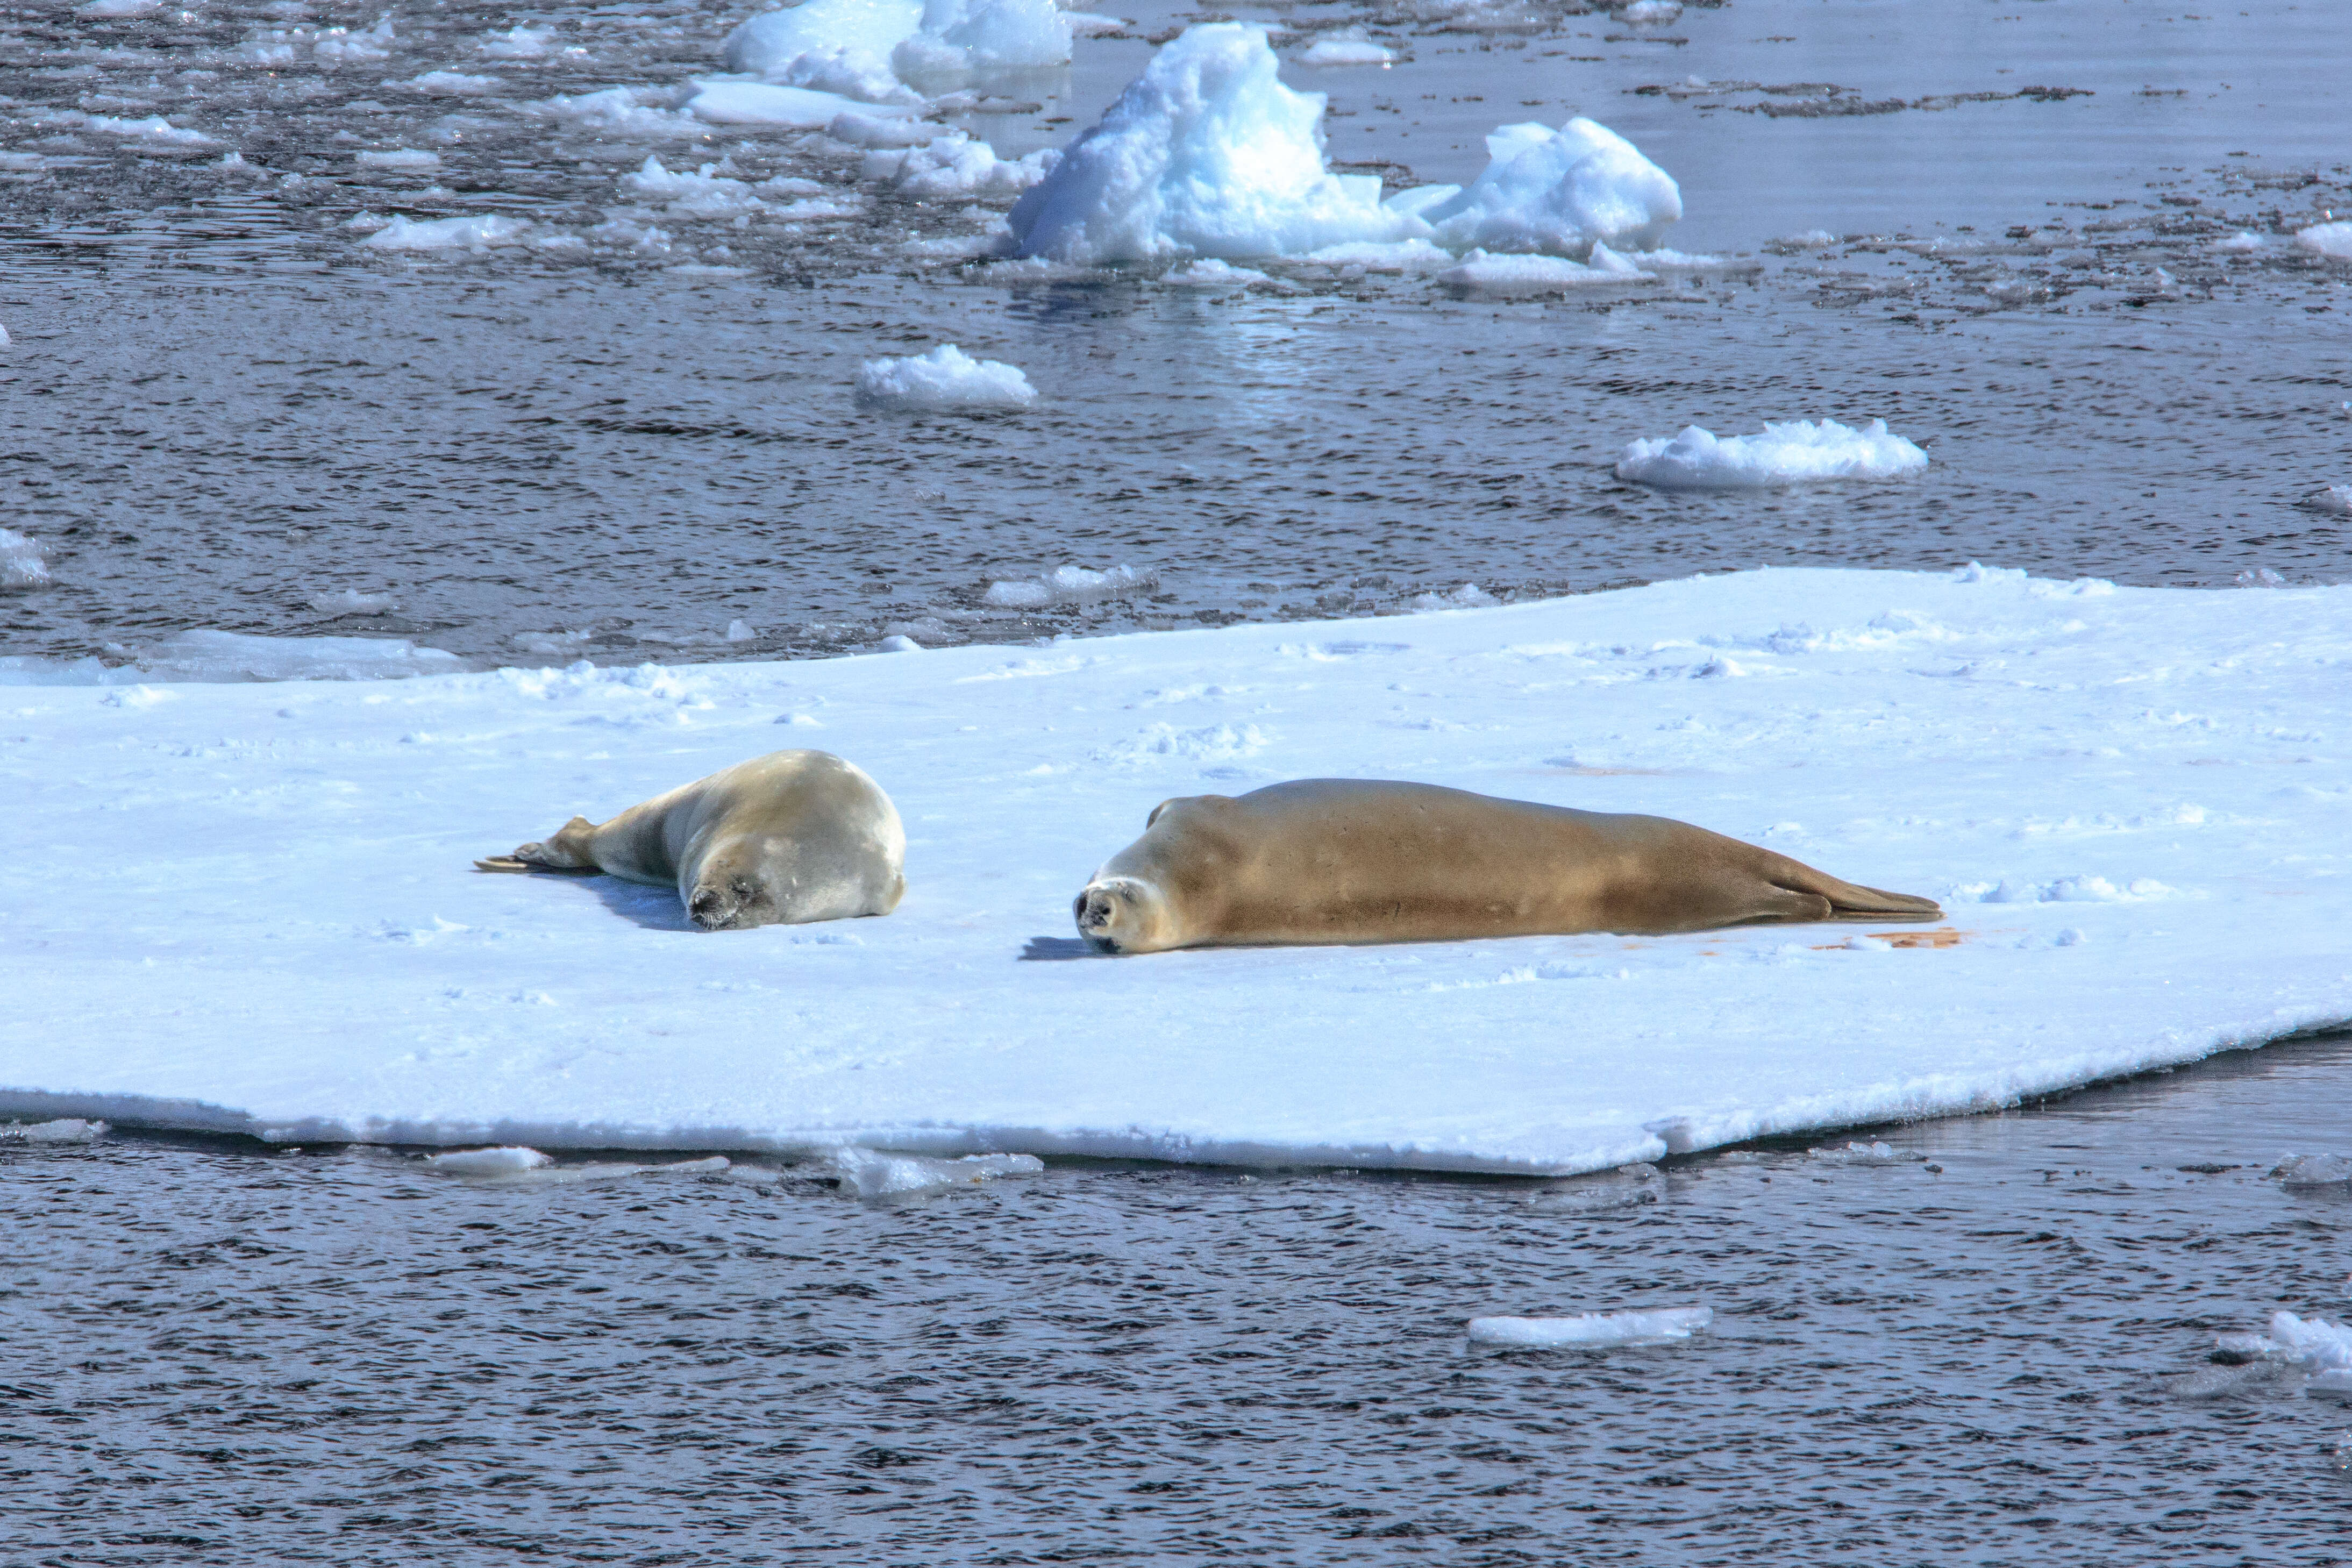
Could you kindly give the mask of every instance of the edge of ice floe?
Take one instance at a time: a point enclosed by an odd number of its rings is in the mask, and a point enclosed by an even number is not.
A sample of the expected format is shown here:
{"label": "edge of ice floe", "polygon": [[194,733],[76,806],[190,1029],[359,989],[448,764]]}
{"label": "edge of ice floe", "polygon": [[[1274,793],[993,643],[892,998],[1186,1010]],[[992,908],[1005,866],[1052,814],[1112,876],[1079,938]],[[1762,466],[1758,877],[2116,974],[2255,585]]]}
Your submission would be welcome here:
{"label": "edge of ice floe", "polygon": [[835,1126],[761,1128],[688,1122],[667,1127],[624,1123],[315,1117],[269,1121],[227,1105],[126,1094],[0,1089],[0,1118],[102,1120],[115,1128],[240,1136],[272,1144],[352,1143],[436,1148],[508,1145],[542,1150],[716,1152],[815,1159],[849,1147],[941,1157],[987,1153],[1140,1160],[1175,1164],[1245,1167],[1339,1167],[1546,1178],[1579,1175],[1790,1134],[1816,1134],[2012,1108],[2025,1101],[2244,1050],[2323,1035],[2352,1026],[2352,1014],[2337,1008],[2278,1011],[2268,1025],[2167,1032],[2158,1039],[2123,1045],[2012,1073],[1996,1087],[1967,1086],[1937,1074],[1875,1086],[1860,1095],[1861,1113],[1823,1114],[1825,1096],[1801,1096],[1764,1110],[1714,1118],[1668,1118],[1557,1162],[1485,1157],[1411,1144],[1272,1142],[1247,1139],[1204,1139],[1146,1127],[1054,1129],[990,1125],[848,1123]]}

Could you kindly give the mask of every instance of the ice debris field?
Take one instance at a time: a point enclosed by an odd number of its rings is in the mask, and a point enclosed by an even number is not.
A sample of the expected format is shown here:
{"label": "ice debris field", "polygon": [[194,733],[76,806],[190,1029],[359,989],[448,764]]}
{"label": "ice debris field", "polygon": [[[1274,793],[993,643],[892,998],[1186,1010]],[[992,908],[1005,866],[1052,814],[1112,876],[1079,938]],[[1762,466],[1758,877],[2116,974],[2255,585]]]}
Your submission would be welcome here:
{"label": "ice debris field", "polygon": [[[1488,608],[796,662],[459,671],[412,650],[364,666],[341,641],[320,649],[320,668],[415,677],[197,683],[140,671],[0,660],[0,785],[17,805],[0,827],[0,1116],[238,1131],[274,1139],[801,1152],[859,1145],[933,1156],[999,1152],[1570,1173],[1772,1133],[1966,1110],[2352,1019],[2352,588],[2155,591],[1971,568],[1947,574],[1774,569]],[[1943,900],[1940,927],[1760,927],[1664,939],[1588,935],[1391,947],[1214,950],[1115,960],[1083,955],[1069,899],[1163,798],[1315,775],[1410,778],[1587,808],[1661,813],[1773,847],[1840,875]],[[732,762],[791,745],[848,755],[891,791],[908,828],[907,899],[889,918],[709,935],[688,927],[671,891],[604,879],[479,876],[470,865],[583,813],[600,816]],[[244,668],[249,638],[208,645],[215,677]],[[279,643],[270,673],[299,671],[304,644]]]}

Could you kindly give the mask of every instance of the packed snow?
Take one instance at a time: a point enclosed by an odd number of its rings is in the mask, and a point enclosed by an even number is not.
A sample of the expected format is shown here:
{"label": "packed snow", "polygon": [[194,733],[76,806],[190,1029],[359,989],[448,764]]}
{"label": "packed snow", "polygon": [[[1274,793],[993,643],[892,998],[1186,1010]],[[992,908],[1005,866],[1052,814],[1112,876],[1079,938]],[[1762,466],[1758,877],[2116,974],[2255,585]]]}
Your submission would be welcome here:
{"label": "packed snow", "polygon": [[[2343,776],[2352,718],[2352,586],[2247,593],[2123,588],[1978,568],[1947,574],[1765,570],[1493,607],[809,661],[464,671],[398,639],[177,637],[119,668],[15,658],[1,668],[0,935],[0,1118],[212,1129],[282,1140],[813,1153],[845,1145],[945,1158],[985,1152],[1576,1173],[1757,1138],[1982,1109],[2352,1020],[2352,794]],[[1171,796],[1331,775],[1417,779],[1518,798],[1675,816],[1780,850],[1842,876],[1947,900],[1937,927],[1754,927],[1664,938],[1552,937],[1381,947],[1207,950],[1124,960],[1090,957],[1070,924],[1070,897]],[[849,756],[889,790],[908,828],[907,900],[890,917],[712,936],[689,928],[672,891],[591,878],[479,876],[473,859],[789,743]],[[1962,888],[2086,885],[2166,896],[1975,903]],[[113,846],[105,899],[66,899],[95,845]],[[415,679],[320,679],[339,664]]]}
{"label": "packed snow", "polygon": [[1454,251],[1533,252],[1583,258],[1598,245],[1650,247],[1682,211],[1676,183],[1621,136],[1581,116],[1556,130],[1538,123],[1504,126],[1486,137],[1490,163],[1473,184],[1419,186],[1382,201],[1377,176],[1332,174],[1326,161],[1323,96],[1285,87],[1265,28],[1234,22],[1195,26],[1162,48],[1094,127],[1071,143],[1047,177],[1015,205],[1009,220],[1020,255],[1087,266],[1197,256],[1235,260],[1328,252],[1332,247],[1431,242]]}
{"label": "packed snow", "polygon": [[0,528],[0,589],[25,589],[48,586],[52,580],[50,569],[36,540],[6,528]]}
{"label": "packed snow", "polygon": [[920,356],[881,358],[862,363],[856,375],[858,400],[873,407],[903,412],[969,411],[972,413],[1027,409],[1036,402],[1037,393],[1022,369],[1000,361],[975,359],[953,344],[943,344]]}
{"label": "packed snow", "polygon": [[1618,478],[1662,489],[1762,489],[1827,480],[1883,480],[1907,477],[1925,469],[1929,458],[1916,444],[1889,431],[1883,418],[1859,429],[1825,418],[1766,424],[1760,435],[1720,438],[1699,426],[1688,426],[1672,439],[1637,439],[1628,446],[1615,469]]}
{"label": "packed snow", "polygon": [[1607,1348],[1648,1346],[1686,1341],[1712,1325],[1712,1309],[1701,1307],[1636,1310],[1551,1318],[1484,1317],[1470,1320],[1466,1328],[1471,1343],[1490,1347],[1517,1349]]}
{"label": "packed snow", "polygon": [[2300,247],[2334,259],[2352,260],[2352,221],[2337,221],[2305,227],[2296,234],[2295,242]]}

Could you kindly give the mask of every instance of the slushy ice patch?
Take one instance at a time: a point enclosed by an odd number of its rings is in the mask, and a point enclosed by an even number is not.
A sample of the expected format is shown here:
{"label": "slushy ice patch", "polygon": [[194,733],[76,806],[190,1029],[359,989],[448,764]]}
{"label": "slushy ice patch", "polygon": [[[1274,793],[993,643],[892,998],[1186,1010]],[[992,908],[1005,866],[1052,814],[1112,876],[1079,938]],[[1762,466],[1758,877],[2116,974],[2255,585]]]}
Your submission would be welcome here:
{"label": "slushy ice patch", "polygon": [[1879,480],[1907,477],[1925,469],[1929,458],[1916,445],[1890,432],[1882,418],[1859,430],[1826,418],[1767,424],[1759,435],[1720,438],[1702,427],[1691,425],[1672,439],[1637,439],[1627,447],[1614,471],[1620,479],[1664,489],[1766,489],[1821,480]]}
{"label": "slushy ice patch", "polygon": [[1067,563],[1039,578],[993,581],[985,592],[983,602],[993,608],[1038,609],[1059,605],[1086,606],[1148,591],[1157,585],[1157,575],[1120,563],[1102,572]]}
{"label": "slushy ice patch", "polygon": [[110,667],[97,659],[0,658],[0,685],[116,687],[107,701],[142,708],[173,696],[142,684],[148,681],[214,683],[289,680],[351,680],[452,673],[463,668],[455,655],[400,639],[351,637],[278,637],[200,629],[183,632],[163,641],[128,664]]}
{"label": "slushy ice patch", "polygon": [[1526,1349],[1588,1348],[1600,1349],[1664,1344],[1686,1341],[1711,1326],[1712,1309],[1702,1307],[1637,1310],[1551,1318],[1484,1317],[1470,1320],[1466,1328],[1471,1343],[1496,1348]]}
{"label": "slushy ice patch", "polygon": [[1038,395],[1024,372],[1008,363],[974,359],[954,344],[944,344],[920,356],[865,361],[856,375],[857,400],[872,407],[908,412],[943,411],[1005,411],[1027,408],[1034,404]]}
{"label": "slushy ice patch", "polygon": [[47,586],[52,581],[50,570],[36,541],[28,536],[0,527],[0,589],[28,589]]}
{"label": "slushy ice patch", "polygon": [[1009,220],[1019,253],[1079,266],[1203,256],[1232,259],[1307,255],[1343,246],[1433,239],[1450,247],[1586,256],[1597,242],[1650,245],[1682,213],[1675,182],[1616,133],[1580,117],[1557,131],[1536,123],[1504,127],[1488,137],[1490,165],[1472,186],[1423,186],[1381,201],[1376,176],[1334,174],[1325,163],[1324,96],[1285,87],[1263,27],[1225,22],[1195,26],[1164,47],[1094,127],[1072,143],[1053,173],[1014,207]]}

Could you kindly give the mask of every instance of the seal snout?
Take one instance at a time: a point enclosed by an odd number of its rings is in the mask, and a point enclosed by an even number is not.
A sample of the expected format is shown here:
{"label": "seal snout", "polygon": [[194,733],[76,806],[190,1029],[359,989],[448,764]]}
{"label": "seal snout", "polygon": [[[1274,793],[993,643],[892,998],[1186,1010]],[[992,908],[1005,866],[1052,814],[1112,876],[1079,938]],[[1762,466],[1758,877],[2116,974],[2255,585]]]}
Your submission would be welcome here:
{"label": "seal snout", "polygon": [[707,884],[697,889],[688,902],[688,916],[704,931],[742,929],[766,923],[769,898],[761,887],[747,879],[736,878],[724,887]]}
{"label": "seal snout", "polygon": [[1098,951],[1112,953],[1119,952],[1119,945],[1113,931],[1118,921],[1118,900],[1110,890],[1098,887],[1088,887],[1074,901],[1074,915],[1081,936]]}

